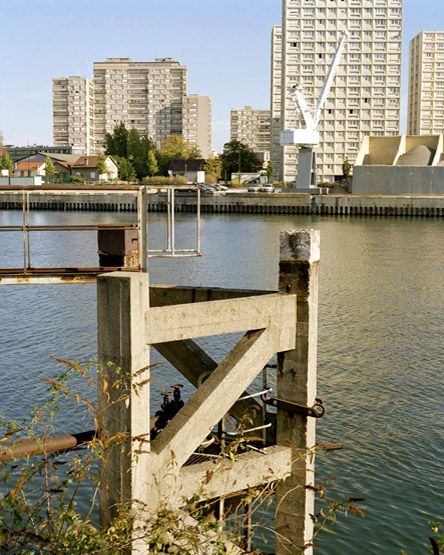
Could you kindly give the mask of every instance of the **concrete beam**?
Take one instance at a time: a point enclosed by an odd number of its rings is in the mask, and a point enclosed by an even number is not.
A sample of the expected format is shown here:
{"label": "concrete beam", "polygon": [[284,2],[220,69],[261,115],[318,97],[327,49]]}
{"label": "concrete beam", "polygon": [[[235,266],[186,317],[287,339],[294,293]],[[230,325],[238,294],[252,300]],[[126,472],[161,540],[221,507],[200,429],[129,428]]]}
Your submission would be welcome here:
{"label": "concrete beam", "polygon": [[248,332],[225,358],[212,374],[201,386],[193,396],[156,439],[151,444],[153,454],[157,454],[156,461],[152,460],[151,468],[154,473],[166,468],[171,463],[180,468],[210,432],[216,423],[220,421],[278,349],[276,347],[278,343],[275,330],[271,329]]}
{"label": "concrete beam", "polygon": [[[182,373],[185,378],[196,387],[198,386],[200,377],[206,375],[207,378],[217,367],[218,363],[211,358],[201,347],[191,340],[184,340],[182,341],[160,343],[155,345],[156,350],[169,362]],[[253,399],[246,399],[235,403],[229,412],[234,418],[239,419],[248,413],[252,418],[254,426],[262,424],[262,414],[260,405]]]}
{"label": "concrete beam", "polygon": [[277,291],[250,290],[246,289],[235,289],[199,287],[172,285],[150,285],[150,306],[155,307],[194,303],[238,298],[271,294]]}
{"label": "concrete beam", "polygon": [[180,471],[176,492],[176,500],[190,499],[196,493],[206,499],[213,499],[219,497],[224,497],[244,490],[271,483],[285,478],[291,474],[291,463],[292,451],[290,447],[280,447],[274,446],[266,449],[266,454],[248,452],[237,456],[235,462],[225,459],[218,460],[211,462],[205,462],[184,467]]}
{"label": "concrete beam", "polygon": [[281,329],[283,333],[287,332],[291,334],[296,318],[296,297],[289,295],[272,294],[265,296],[197,303],[189,305],[179,305],[157,308],[151,308],[146,314],[147,343],[151,344],[164,343],[165,342],[253,330],[265,329],[272,324]]}

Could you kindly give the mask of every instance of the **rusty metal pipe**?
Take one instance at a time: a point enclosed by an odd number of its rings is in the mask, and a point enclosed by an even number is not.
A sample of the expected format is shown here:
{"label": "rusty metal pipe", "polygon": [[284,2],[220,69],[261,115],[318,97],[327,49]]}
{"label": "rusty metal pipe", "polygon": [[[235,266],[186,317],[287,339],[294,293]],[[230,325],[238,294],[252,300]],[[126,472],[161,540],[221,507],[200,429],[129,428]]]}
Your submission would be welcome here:
{"label": "rusty metal pipe", "polygon": [[40,440],[34,439],[19,440],[8,445],[0,447],[0,462],[19,459],[34,455],[45,454],[52,452],[71,450],[93,440],[97,435],[96,429],[85,432]]}

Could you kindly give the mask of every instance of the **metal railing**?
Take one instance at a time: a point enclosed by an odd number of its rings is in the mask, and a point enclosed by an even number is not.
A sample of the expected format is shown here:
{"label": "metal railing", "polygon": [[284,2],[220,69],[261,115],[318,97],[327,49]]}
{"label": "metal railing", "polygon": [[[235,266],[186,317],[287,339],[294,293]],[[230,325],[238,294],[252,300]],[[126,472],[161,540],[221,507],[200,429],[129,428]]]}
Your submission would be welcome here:
{"label": "metal railing", "polygon": [[[49,283],[83,283],[93,281],[98,274],[119,269],[123,266],[60,268],[47,267],[43,268],[33,267],[31,261],[31,236],[33,232],[123,230],[137,230],[137,253],[139,264],[138,271],[147,271],[147,258],[172,258],[200,256],[201,241],[200,194],[199,187],[192,185],[153,185],[148,186],[133,186],[102,188],[60,186],[2,187],[0,191],[0,198],[5,195],[15,195],[20,198],[22,209],[22,223],[18,225],[0,225],[0,233],[23,233],[23,268],[0,268],[0,284]],[[137,223],[113,224],[74,224],[52,225],[31,225],[32,203],[37,196],[54,195],[58,196],[77,195],[83,194],[96,196],[123,195],[135,196]],[[195,240],[192,248],[177,248],[176,243],[175,210],[175,193],[177,189],[197,191],[197,200]],[[167,191],[166,238],[164,248],[148,249],[148,196],[163,190]]]}

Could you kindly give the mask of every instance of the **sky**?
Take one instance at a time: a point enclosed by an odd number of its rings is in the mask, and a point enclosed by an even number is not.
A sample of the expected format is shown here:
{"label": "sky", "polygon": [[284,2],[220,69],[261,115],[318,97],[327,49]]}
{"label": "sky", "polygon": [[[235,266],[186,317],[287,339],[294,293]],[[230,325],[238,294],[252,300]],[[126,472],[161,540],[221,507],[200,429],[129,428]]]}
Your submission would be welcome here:
{"label": "sky", "polygon": [[[270,37],[272,24],[281,24],[281,0],[75,0],[0,0],[0,127],[6,144],[52,144],[51,85],[53,77],[76,75],[92,78],[93,61],[103,61],[108,57],[129,57],[136,61],[150,61],[157,57],[173,57],[188,67],[188,92],[211,96],[213,106],[213,147],[220,150],[229,137],[230,110],[248,105],[258,108],[268,108],[270,93]],[[408,44],[410,39],[422,30],[444,30],[444,0],[404,0],[403,105],[401,131],[405,132],[408,67]]]}

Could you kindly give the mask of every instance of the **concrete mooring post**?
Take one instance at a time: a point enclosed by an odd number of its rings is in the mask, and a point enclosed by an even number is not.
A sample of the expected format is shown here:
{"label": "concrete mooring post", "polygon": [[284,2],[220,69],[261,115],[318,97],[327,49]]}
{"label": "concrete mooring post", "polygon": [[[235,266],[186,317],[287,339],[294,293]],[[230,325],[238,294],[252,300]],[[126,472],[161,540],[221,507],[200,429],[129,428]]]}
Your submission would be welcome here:
{"label": "concrete mooring post", "polygon": [[137,509],[137,502],[147,503],[148,494],[148,482],[145,474],[148,470],[150,414],[149,397],[149,348],[146,341],[145,324],[145,315],[149,303],[148,274],[140,272],[114,272],[99,276],[97,280],[98,346],[98,356],[100,368],[98,379],[99,407],[98,421],[101,439],[106,441],[113,437],[117,440],[114,446],[107,450],[100,467],[100,485],[99,490],[101,523],[105,525],[116,515],[116,505],[124,503],[132,503]]}
{"label": "concrete mooring post", "polygon": [[[317,367],[317,333],[319,249],[320,235],[318,230],[311,229],[280,233],[280,246],[279,292],[297,295],[296,349],[278,355],[277,397],[304,406],[313,406],[316,395]],[[313,522],[311,516],[314,512],[314,491],[306,486],[314,486],[314,468],[315,418],[294,414],[278,408],[277,419],[277,445],[292,447],[292,475],[278,485],[276,503],[276,524],[277,540],[276,555],[302,554],[307,555],[312,554]]]}

